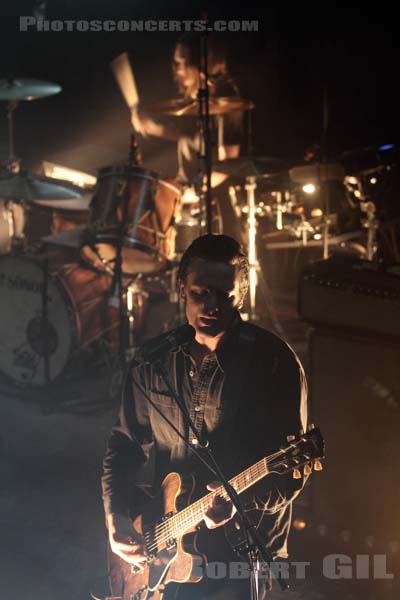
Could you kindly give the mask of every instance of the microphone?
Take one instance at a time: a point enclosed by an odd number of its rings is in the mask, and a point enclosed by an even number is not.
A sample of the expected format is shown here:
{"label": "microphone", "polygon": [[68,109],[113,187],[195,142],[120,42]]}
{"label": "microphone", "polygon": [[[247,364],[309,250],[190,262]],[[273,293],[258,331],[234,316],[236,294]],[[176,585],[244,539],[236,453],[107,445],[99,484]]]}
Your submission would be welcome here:
{"label": "microphone", "polygon": [[144,363],[150,363],[158,359],[166,353],[194,339],[195,335],[195,330],[190,324],[185,324],[153,339],[143,345],[136,351],[132,361],[132,366],[137,366]]}

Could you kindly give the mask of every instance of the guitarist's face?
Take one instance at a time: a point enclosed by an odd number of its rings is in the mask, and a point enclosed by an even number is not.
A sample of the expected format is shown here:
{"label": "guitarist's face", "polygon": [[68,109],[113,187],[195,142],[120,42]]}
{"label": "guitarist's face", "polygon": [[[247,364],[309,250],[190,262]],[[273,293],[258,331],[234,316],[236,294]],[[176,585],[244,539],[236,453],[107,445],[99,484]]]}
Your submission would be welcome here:
{"label": "guitarist's face", "polygon": [[195,259],[191,264],[185,281],[179,282],[181,296],[185,302],[186,316],[190,325],[196,329],[196,338],[206,337],[219,337],[223,335],[229,326],[237,310],[243,305],[243,294],[240,289],[240,275],[238,266],[220,262],[209,261],[201,259]]}

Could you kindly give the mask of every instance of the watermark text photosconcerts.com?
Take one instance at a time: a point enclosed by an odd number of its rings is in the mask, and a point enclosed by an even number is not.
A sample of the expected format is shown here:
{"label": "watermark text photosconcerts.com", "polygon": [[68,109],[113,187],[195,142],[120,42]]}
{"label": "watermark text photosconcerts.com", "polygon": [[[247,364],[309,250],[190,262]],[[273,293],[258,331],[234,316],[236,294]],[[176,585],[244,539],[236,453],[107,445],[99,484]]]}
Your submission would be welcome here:
{"label": "watermark text photosconcerts.com", "polygon": [[32,16],[19,16],[19,31],[24,32],[32,31],[43,32],[104,32],[108,33],[117,32],[202,32],[206,31],[225,32],[254,32],[259,30],[259,20],[217,20],[210,22],[203,20],[167,20],[163,19],[129,20],[125,19],[115,20],[111,19],[77,20],[70,19],[66,20],[56,19],[49,20]]}

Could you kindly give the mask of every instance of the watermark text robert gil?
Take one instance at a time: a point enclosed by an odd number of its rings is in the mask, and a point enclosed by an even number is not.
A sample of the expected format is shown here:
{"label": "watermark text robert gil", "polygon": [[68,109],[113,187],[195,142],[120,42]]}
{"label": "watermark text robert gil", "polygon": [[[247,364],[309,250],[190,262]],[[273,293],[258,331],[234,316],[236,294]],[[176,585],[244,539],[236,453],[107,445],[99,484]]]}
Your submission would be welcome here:
{"label": "watermark text robert gil", "polygon": [[[387,572],[387,555],[357,555],[353,558],[342,554],[331,554],[324,557],[322,561],[322,573],[325,578],[333,580],[348,579],[358,579],[362,580],[369,579],[394,579],[394,574]],[[245,579],[249,577],[248,563],[234,561],[227,564],[222,562],[210,562],[205,566],[201,563],[195,564],[193,576],[201,578],[205,575],[210,579]],[[269,578],[269,571],[275,576],[289,580],[291,568],[296,580],[306,580],[311,562],[296,562],[276,561],[267,565],[262,565],[259,574],[261,578]]]}

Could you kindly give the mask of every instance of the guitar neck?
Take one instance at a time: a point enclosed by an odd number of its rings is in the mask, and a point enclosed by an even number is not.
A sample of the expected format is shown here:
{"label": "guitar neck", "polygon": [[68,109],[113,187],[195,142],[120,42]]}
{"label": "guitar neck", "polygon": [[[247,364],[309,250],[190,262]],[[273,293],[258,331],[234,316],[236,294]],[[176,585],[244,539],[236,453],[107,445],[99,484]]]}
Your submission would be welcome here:
{"label": "guitar neck", "polygon": [[[168,519],[164,524],[168,526],[169,532],[172,537],[176,538],[181,536],[199,523],[203,518],[214,496],[219,496],[229,501],[229,497],[223,486],[221,486],[195,502]],[[230,480],[229,483],[238,494],[242,493],[247,489],[266,476],[269,472],[267,465],[267,460],[264,458],[258,462],[245,470]]]}

